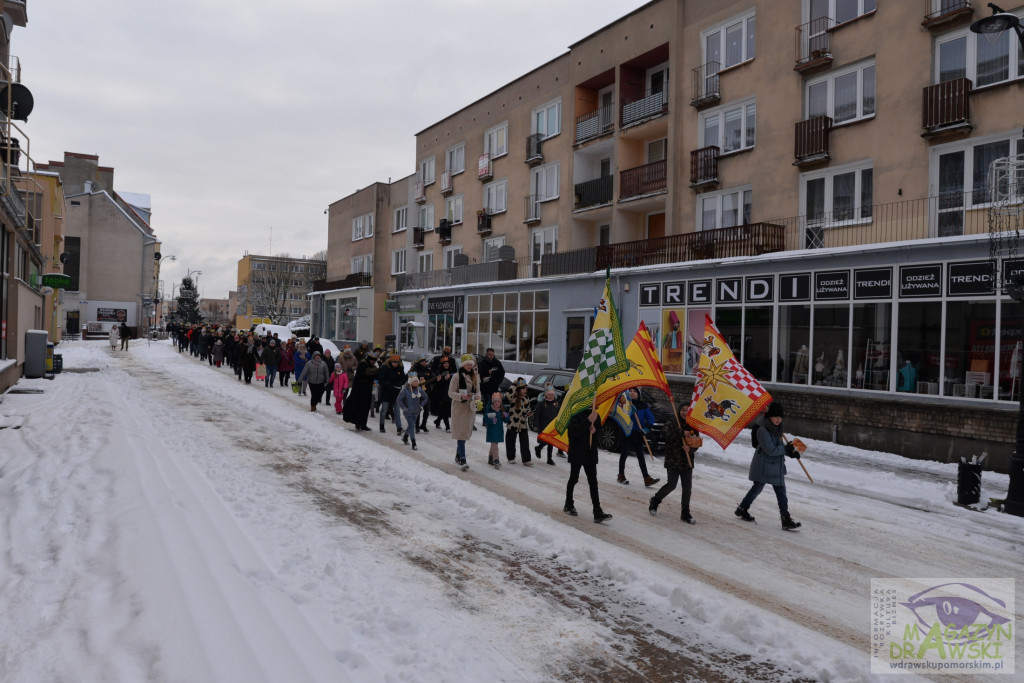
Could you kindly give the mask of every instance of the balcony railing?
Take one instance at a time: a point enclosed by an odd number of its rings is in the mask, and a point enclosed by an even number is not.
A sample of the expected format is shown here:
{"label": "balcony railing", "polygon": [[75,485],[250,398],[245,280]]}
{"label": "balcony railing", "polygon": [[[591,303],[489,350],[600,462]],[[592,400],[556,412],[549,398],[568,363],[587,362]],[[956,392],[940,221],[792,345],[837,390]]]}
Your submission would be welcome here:
{"label": "balcony railing", "polygon": [[404,291],[418,289],[436,288],[485,282],[504,281],[528,278],[532,276],[531,264],[526,256],[514,260],[494,261],[458,266],[448,269],[430,271],[423,273],[417,273],[398,275],[396,279],[396,287],[398,291]]}
{"label": "balcony railing", "polygon": [[626,126],[634,123],[665,114],[668,110],[668,91],[666,86],[661,92],[649,93],[635,100],[623,102],[621,116],[622,126]]}
{"label": "balcony railing", "polygon": [[453,193],[453,183],[451,171],[444,171],[441,176],[441,191],[442,195],[448,195]]}
{"label": "balcony railing", "polygon": [[532,166],[543,162],[542,145],[542,136],[540,133],[529,135],[526,140],[526,163]]}
{"label": "balcony railing", "polygon": [[320,280],[313,283],[313,292],[328,291],[358,287],[368,287],[372,286],[372,273],[360,272],[362,273],[353,273],[341,279],[333,280]]}
{"label": "balcony railing", "polygon": [[425,188],[425,184],[421,181],[417,181],[414,185],[414,201],[419,203],[423,203],[426,201]]}
{"label": "balcony railing", "polygon": [[716,145],[712,145],[691,151],[691,164],[690,187],[700,187],[718,183],[718,162],[720,154],[720,148]]}
{"label": "balcony railing", "polygon": [[479,234],[489,234],[492,230],[492,220],[491,216],[486,209],[477,211],[477,230]]}
{"label": "balcony railing", "polygon": [[613,106],[609,105],[598,109],[594,111],[577,117],[576,120],[576,134],[575,141],[578,143],[597,137],[611,131],[614,127],[613,114]]}
{"label": "balcony railing", "polygon": [[692,69],[692,93],[691,106],[700,107],[707,106],[720,102],[720,79],[719,72],[721,64],[717,61],[712,61]]}
{"label": "balcony railing", "polygon": [[[972,16],[973,8],[970,0],[943,0],[940,4],[940,8],[925,15],[922,25],[927,28],[931,28],[945,25],[961,18],[966,19]],[[925,0],[926,4],[926,9],[932,9],[933,4],[932,0]]]}
{"label": "balcony railing", "polygon": [[796,32],[797,54],[795,70],[802,71],[829,64],[832,60],[830,41],[830,30],[834,22],[830,17],[822,17],[797,27]]}
{"label": "balcony railing", "polygon": [[797,122],[795,128],[795,149],[794,154],[797,165],[830,159],[830,153],[829,139],[832,122],[831,117],[819,116],[806,120]]}
{"label": "balcony railing", "polygon": [[965,78],[959,78],[923,88],[923,127],[930,133],[940,129],[970,124],[970,95],[972,88],[972,80]]}
{"label": "balcony railing", "polygon": [[575,195],[574,210],[583,209],[589,207],[610,204],[613,199],[613,175],[603,177],[575,184]]}
{"label": "balcony railing", "polygon": [[666,160],[647,164],[642,166],[624,170],[620,172],[620,200],[651,194],[666,190],[667,186],[667,165]]}
{"label": "balcony railing", "polygon": [[745,225],[602,246],[597,248],[596,265],[598,269],[628,267],[639,265],[655,265],[706,259],[755,255],[784,250],[784,226],[763,223]]}

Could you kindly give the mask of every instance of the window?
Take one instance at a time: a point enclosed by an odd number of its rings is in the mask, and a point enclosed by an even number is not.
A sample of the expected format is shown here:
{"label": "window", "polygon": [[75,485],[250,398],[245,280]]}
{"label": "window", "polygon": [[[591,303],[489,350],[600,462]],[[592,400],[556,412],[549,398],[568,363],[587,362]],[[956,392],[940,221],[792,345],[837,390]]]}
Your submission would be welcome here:
{"label": "window", "polygon": [[707,193],[700,196],[699,212],[697,224],[699,230],[707,230],[751,224],[752,202],[752,188],[748,186],[714,193]]}
{"label": "window", "polygon": [[392,267],[391,274],[404,274],[406,271],[406,251],[402,249],[400,250],[396,250],[392,252]]}
{"label": "window", "polygon": [[540,134],[544,139],[560,134],[561,103],[559,99],[541,106],[533,110],[533,133]]}
{"label": "window", "polygon": [[646,163],[653,163],[666,160],[667,139],[663,138],[649,142],[646,147]]}
{"label": "window", "polygon": [[483,260],[486,262],[498,261],[498,249],[502,246],[504,246],[506,241],[505,236],[499,236],[486,239],[483,242]]}
{"label": "window", "polygon": [[554,163],[543,165],[536,168],[532,171],[532,192],[536,196],[538,201],[545,201],[559,198],[559,182],[560,162],[554,162]]}
{"label": "window", "polygon": [[463,195],[456,195],[446,199],[445,204],[445,216],[452,225],[463,223]]}
{"label": "window", "polygon": [[435,157],[433,156],[420,161],[419,176],[420,181],[426,186],[435,182]]}
{"label": "window", "polygon": [[610,244],[610,224],[605,224],[598,227],[598,237],[599,245],[604,246]]}
{"label": "window", "polygon": [[[974,34],[965,28],[945,35],[937,39],[936,50],[935,78],[937,83],[967,77],[976,88],[1024,77],[1024,51],[1010,29],[999,34]],[[988,37],[996,38],[994,43],[989,43]],[[1018,11],[1017,16],[1024,15]]]}
{"label": "window", "polygon": [[434,209],[433,204],[425,204],[420,207],[419,212],[419,227],[425,231],[430,231],[434,229]]}
{"label": "window", "polygon": [[846,69],[828,73],[825,77],[807,82],[805,97],[808,119],[820,116],[831,116],[835,124],[863,118],[872,117],[875,113],[875,62],[871,60]]}
{"label": "window", "polygon": [[[352,224],[352,241],[356,241],[365,238],[373,236],[373,226],[374,220],[373,213],[354,218]],[[272,265],[270,269],[275,271],[276,267]]]}
{"label": "window", "polygon": [[810,16],[811,21],[822,18],[832,18],[835,24],[841,24],[852,20],[867,13],[875,11],[876,7],[876,0],[809,0]]}
{"label": "window", "polygon": [[508,123],[505,122],[487,131],[484,138],[484,151],[493,159],[507,154],[508,150]]}
{"label": "window", "polygon": [[754,100],[747,100],[742,102],[709,110],[701,115],[701,128],[702,134],[701,147],[718,146],[723,154],[751,148],[756,144],[756,104]]}
{"label": "window", "polygon": [[933,148],[930,166],[930,183],[929,194],[938,196],[937,214],[935,219],[937,236],[963,235],[965,211],[992,202],[988,180],[989,169],[994,160],[1014,154],[1024,154],[1024,139],[1015,133],[1005,133],[983,138],[962,141]]}
{"label": "window", "polygon": [[547,226],[549,227],[538,228],[531,231],[531,261],[538,270],[534,271],[535,276],[539,276],[539,269],[542,259],[545,254],[552,254],[557,252],[557,226]]}
{"label": "window", "polygon": [[545,364],[549,363],[548,334],[549,303],[550,297],[548,290],[534,290],[534,291],[475,294],[466,296],[466,351],[473,353],[482,353],[488,348],[494,348],[498,358],[505,360]]}
{"label": "window", "polygon": [[446,164],[445,168],[452,176],[465,171],[465,143],[461,143],[446,150]]}
{"label": "window", "polygon": [[351,264],[350,273],[360,273],[365,272],[363,269],[363,256],[356,256],[351,259]]}
{"label": "window", "polygon": [[[849,166],[801,175],[801,198],[805,216],[808,224],[820,225],[824,223],[832,224],[867,219],[872,216],[873,192],[873,169],[870,163]],[[821,246],[819,243],[807,246]]]}
{"label": "window", "polygon": [[724,24],[713,28],[703,34],[704,62],[718,62],[722,70],[754,58],[755,54],[755,14],[751,12],[732,19]]}
{"label": "window", "polygon": [[488,214],[494,214],[503,212],[507,210],[507,180],[503,180],[505,179],[484,185],[483,205]]}
{"label": "window", "polygon": [[429,272],[433,270],[433,252],[423,252],[418,254],[417,263],[418,272],[423,273]]}
{"label": "window", "polygon": [[406,230],[408,226],[408,207],[402,207],[395,210],[394,215],[394,221],[393,232],[400,232]]}
{"label": "window", "polygon": [[453,245],[443,249],[443,269],[450,269],[455,267],[455,256],[463,253],[462,246],[460,245]]}

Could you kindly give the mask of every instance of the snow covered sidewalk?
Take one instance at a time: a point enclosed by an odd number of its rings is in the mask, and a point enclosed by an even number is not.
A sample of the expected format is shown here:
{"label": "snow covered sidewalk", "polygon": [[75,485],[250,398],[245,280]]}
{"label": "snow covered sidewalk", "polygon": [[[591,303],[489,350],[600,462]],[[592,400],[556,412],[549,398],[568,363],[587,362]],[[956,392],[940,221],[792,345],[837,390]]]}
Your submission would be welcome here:
{"label": "snow covered sidewalk", "polygon": [[[652,519],[645,508],[653,489],[614,484],[617,455],[603,454],[599,470],[603,506],[616,516],[603,526],[588,520],[585,484],[577,488],[578,519],[562,514],[567,464],[487,468],[482,431],[469,444],[470,473],[456,471],[450,436],[432,429],[413,454],[394,433],[354,433],[331,409],[308,413],[308,400],[285,389],[239,384],[228,370],[211,368],[163,343],[136,342],[128,353],[111,353],[101,341],[62,344],[65,368],[99,370],[19,383],[43,394],[9,394],[0,405],[0,435],[0,600],[0,670],[4,681],[683,680],[868,680],[869,579],[893,576],[1018,576],[1024,520],[992,512],[978,513],[954,507],[955,468],[809,441],[813,486],[791,469],[790,508],[805,527],[797,535],[779,530],[771,495],[763,495],[752,510],[761,524],[745,525],[730,514],[745,490],[749,445],[702,449],[694,476],[694,527],[679,523],[676,492]],[[983,495],[1004,495],[1007,477],[984,473]]]}

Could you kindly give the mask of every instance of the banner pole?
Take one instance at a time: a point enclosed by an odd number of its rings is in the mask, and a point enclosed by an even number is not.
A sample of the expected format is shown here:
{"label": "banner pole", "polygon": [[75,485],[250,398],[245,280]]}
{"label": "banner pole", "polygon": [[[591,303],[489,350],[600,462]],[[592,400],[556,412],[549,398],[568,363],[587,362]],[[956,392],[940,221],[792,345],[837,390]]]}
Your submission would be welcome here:
{"label": "banner pole", "polygon": [[[814,483],[812,479],[802,461],[802,458],[797,458],[798,462],[803,470],[808,479],[812,483]],[[782,435],[785,442],[788,444],[791,443],[787,436],[783,433]]]}

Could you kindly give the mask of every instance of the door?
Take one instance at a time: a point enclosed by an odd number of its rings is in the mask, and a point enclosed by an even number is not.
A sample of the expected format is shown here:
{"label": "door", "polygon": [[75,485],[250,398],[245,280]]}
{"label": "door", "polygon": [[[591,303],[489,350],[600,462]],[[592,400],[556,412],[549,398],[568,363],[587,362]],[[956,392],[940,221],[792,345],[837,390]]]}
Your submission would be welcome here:
{"label": "door", "polygon": [[66,311],[66,321],[64,331],[66,333],[76,336],[80,334],[80,324],[79,311]]}
{"label": "door", "polygon": [[586,318],[583,316],[571,316],[567,318],[566,325],[567,336],[565,354],[565,367],[571,369],[577,368],[582,360],[585,345],[587,337],[586,332]]}
{"label": "door", "polygon": [[460,323],[454,325],[454,334],[452,346],[454,356],[457,357],[465,353],[463,341],[464,337],[464,324]]}
{"label": "door", "polygon": [[665,213],[656,213],[647,216],[647,239],[655,239],[665,237]]}

